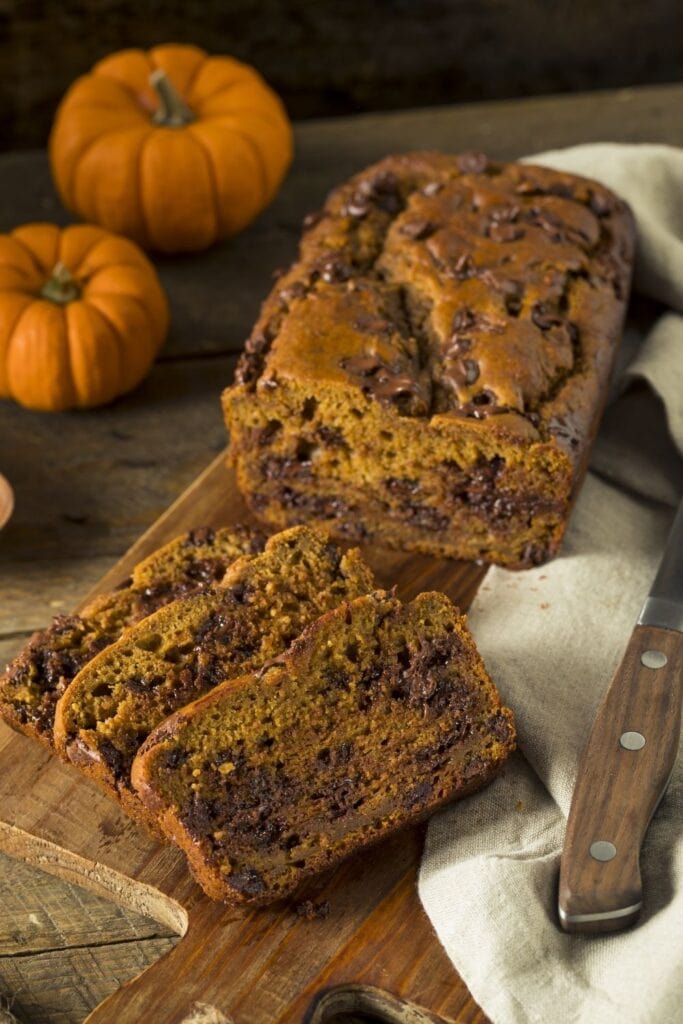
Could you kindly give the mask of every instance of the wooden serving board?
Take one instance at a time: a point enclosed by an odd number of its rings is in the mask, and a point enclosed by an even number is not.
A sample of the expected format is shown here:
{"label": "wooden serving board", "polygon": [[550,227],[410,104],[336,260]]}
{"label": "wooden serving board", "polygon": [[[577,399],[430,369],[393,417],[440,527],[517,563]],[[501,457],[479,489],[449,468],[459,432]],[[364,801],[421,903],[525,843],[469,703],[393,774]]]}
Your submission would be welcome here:
{"label": "wooden serving board", "polygon": [[[91,1012],[88,1024],[138,1024],[142,1020],[178,1024],[276,1024],[301,1021],[322,1024],[347,1011],[363,1011],[380,1020],[482,1024],[486,1021],[443,951],[416,896],[416,870],[422,846],[423,828],[405,832],[311,882],[292,903],[255,911],[238,910],[209,900],[191,880],[182,855],[176,849],[155,843],[73,768],[62,764],[48,751],[0,723],[0,849],[155,919],[183,936],[173,950]],[[89,598],[118,584],[142,557],[185,530],[198,525],[223,526],[250,519],[221,454],[106,575]],[[469,564],[373,549],[365,552],[382,586],[397,586],[400,597],[410,598],[422,590],[439,589],[467,607],[484,572]],[[296,911],[303,901],[329,902],[329,915],[310,920]]]}

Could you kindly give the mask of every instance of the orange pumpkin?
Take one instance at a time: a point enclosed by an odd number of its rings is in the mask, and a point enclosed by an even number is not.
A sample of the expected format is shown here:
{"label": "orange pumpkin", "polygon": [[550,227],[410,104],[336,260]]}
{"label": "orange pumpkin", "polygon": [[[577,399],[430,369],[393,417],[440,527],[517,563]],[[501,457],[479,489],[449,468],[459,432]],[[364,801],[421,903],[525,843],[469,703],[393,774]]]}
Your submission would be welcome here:
{"label": "orange pumpkin", "polygon": [[292,130],[281,101],[254,69],[229,57],[207,55],[202,49],[187,45],[163,45],[146,52],[135,48],[110,55],[72,85],[58,109],[49,145],[53,175],[64,204],[81,217],[133,238],[144,247],[167,252],[199,250],[241,230],[273,199],[292,158]]}
{"label": "orange pumpkin", "polygon": [[28,224],[0,237],[0,397],[10,397],[30,409],[54,411],[100,405],[135,387],[147,373],[168,329],[168,305],[155,271],[147,257],[134,243],[91,225],[74,225],[63,229],[51,224]]}

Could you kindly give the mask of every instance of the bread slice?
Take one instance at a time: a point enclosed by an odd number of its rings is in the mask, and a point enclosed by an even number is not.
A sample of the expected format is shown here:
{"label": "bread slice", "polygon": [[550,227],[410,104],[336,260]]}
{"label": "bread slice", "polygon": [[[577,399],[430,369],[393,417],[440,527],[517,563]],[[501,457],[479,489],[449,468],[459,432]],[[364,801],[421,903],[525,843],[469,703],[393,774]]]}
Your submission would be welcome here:
{"label": "bread slice", "polygon": [[282,657],[260,671],[228,682],[172,716],[150,735],[133,763],[133,785],[166,834],[184,850],[199,883],[210,897],[231,902],[262,904],[291,894],[303,879],[430,813],[446,802],[479,789],[494,777],[516,744],[512,712],[503,707],[462,618],[443,593],[423,593],[407,606],[381,592],[360,598],[328,614],[309,627]]}
{"label": "bread slice", "polygon": [[130,814],[154,830],[154,823],[130,788],[130,765],[141,743],[164,718],[227,679],[252,671],[283,651],[307,624],[349,599],[374,589],[373,576],[356,549],[344,555],[324,534],[300,526],[270,538],[262,554],[241,558],[229,569],[220,587],[170,603],[124,633],[120,640],[96,657],[78,674],[58,704],[55,722],[56,748],[114,796]]}
{"label": "bread slice", "polygon": [[246,527],[237,526],[225,529],[197,528],[175,539],[156,551],[135,567],[131,576],[114,591],[97,597],[77,615],[59,615],[50,626],[33,634],[19,655],[10,663],[0,681],[0,716],[17,730],[37,738],[48,746],[52,745],[52,731],[56,702],[79,670],[96,654],[117,639],[127,627],[174,599],[200,590],[222,578],[228,566],[240,556],[261,550],[265,542],[264,534]]}

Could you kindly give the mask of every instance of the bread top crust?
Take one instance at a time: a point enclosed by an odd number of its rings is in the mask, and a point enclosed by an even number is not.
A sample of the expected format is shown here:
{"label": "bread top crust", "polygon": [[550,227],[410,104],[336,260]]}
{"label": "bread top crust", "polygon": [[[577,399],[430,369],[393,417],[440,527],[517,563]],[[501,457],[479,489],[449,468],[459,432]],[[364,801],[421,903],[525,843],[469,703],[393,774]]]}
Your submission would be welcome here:
{"label": "bread top crust", "polygon": [[264,392],[291,381],[343,388],[361,402],[379,402],[398,416],[479,431],[494,431],[523,443],[555,441],[577,464],[595,423],[620,335],[630,282],[634,242],[633,220],[627,205],[598,183],[573,175],[526,164],[493,162],[480,154],[450,155],[426,152],[387,157],[333,191],[320,212],[307,220],[297,263],[280,279],[265,302],[236,372],[236,390]]}

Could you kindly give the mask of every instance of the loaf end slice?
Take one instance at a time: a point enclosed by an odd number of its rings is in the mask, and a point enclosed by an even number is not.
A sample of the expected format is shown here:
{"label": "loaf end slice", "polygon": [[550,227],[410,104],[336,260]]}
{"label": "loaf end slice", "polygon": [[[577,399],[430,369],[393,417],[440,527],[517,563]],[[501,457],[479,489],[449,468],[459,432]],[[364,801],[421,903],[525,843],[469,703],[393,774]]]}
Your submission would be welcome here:
{"label": "loaf end slice", "polygon": [[444,594],[423,593],[407,606],[381,592],[360,598],[328,614],[309,627],[281,658],[261,671],[227,683],[172,716],[151,734],[133,763],[132,778],[136,790],[163,830],[186,854],[196,878],[210,897],[228,902],[262,904],[290,895],[308,877],[488,783],[500,770],[516,742],[512,712],[503,706],[462,618]]}
{"label": "loaf end slice", "polygon": [[99,652],[118,638],[127,627],[174,599],[203,589],[222,578],[229,566],[240,556],[262,550],[266,538],[261,532],[240,525],[225,529],[196,528],[166,544],[137,565],[130,576],[115,591],[97,597],[78,614],[56,616],[50,626],[33,634],[23,649],[9,665],[0,680],[0,716],[16,730],[34,737],[50,748],[53,742],[52,730],[56,703],[79,670]]}
{"label": "loaf end slice", "polygon": [[282,652],[310,622],[349,599],[374,589],[373,575],[355,549],[344,554],[325,534],[300,526],[270,538],[261,554],[242,557],[231,566],[219,587],[172,602],[124,632],[120,639],[92,660],[75,678],[58,703],[55,722],[56,749],[104,788],[132,816],[154,829],[154,823],[130,787],[130,765],[141,743],[164,718],[227,679],[255,669]]}

